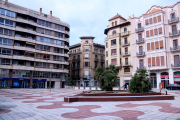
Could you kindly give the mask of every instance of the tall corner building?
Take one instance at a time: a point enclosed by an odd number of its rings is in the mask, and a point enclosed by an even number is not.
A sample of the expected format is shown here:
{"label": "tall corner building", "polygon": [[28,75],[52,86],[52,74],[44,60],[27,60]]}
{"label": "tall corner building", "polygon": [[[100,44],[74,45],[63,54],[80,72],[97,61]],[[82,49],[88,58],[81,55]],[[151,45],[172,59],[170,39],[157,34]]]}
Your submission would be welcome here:
{"label": "tall corner building", "polygon": [[159,83],[162,83],[164,88],[169,84],[180,84],[180,23],[179,19],[180,15],[180,2],[178,2],[172,6],[168,6],[164,7],[153,5],[149,10],[139,17],[135,17],[131,18],[131,22],[132,30],[131,29],[133,56],[133,73],[135,73],[137,69],[142,69],[144,68],[149,71],[150,77],[150,81],[153,88],[159,88]]}
{"label": "tall corner building", "polygon": [[65,77],[69,73],[67,67],[69,64],[68,60],[69,58],[68,52],[69,50],[69,36],[70,26],[66,23],[62,22],[59,18],[52,16],[52,11],[50,11],[50,14],[46,14],[42,13],[41,7],[39,12],[8,2],[8,0],[4,1],[1,0],[0,3],[0,85],[4,87],[19,88],[45,88],[49,87],[60,88],[64,86]]}
{"label": "tall corner building", "polygon": [[117,85],[115,86],[122,86],[126,83],[129,83],[132,75],[133,66],[132,59],[132,52],[131,29],[131,18],[130,18],[127,20],[120,15],[118,14],[113,17],[114,18],[109,19],[109,24],[103,33],[107,35],[107,36],[105,39],[105,56],[106,56],[105,60],[106,68],[108,68],[111,63],[117,67],[118,67]]}
{"label": "tall corner building", "polygon": [[98,66],[102,66],[100,67],[105,68],[105,46],[100,44],[94,43],[93,41],[95,37],[89,36],[82,36],[84,37],[80,37],[81,41],[81,43],[76,44],[69,47],[70,66],[70,75],[75,84],[75,86],[98,86],[100,85],[98,81],[94,78],[95,74],[95,70]]}

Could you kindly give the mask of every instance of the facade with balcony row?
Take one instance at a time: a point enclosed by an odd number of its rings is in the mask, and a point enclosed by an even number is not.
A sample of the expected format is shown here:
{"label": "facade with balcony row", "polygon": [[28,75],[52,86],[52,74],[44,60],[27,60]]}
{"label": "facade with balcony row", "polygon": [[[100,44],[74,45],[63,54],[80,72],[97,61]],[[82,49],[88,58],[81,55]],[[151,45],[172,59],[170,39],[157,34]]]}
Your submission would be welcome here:
{"label": "facade with balcony row", "polygon": [[70,72],[69,76],[71,77],[74,82],[76,86],[99,86],[99,84],[97,80],[96,81],[94,77],[95,75],[95,70],[98,66],[102,66],[100,67],[105,68],[105,55],[104,57],[105,51],[105,46],[93,42],[93,39],[96,37],[87,36],[83,36],[85,37],[80,37],[81,41],[81,43],[73,45],[69,47],[69,52],[70,62],[69,68]]}
{"label": "facade with balcony row", "polygon": [[[59,88],[63,87],[64,82],[65,78],[68,74],[68,69],[69,61],[68,63],[69,55],[68,56],[69,49],[69,34],[70,28],[68,24],[60,21],[59,18],[52,16],[52,11],[50,11],[50,15],[43,14],[41,7],[39,12],[22,7],[11,3],[7,1],[0,1],[0,62],[0,85],[4,87],[23,88],[45,88],[50,87]],[[50,83],[49,81],[53,81]]]}

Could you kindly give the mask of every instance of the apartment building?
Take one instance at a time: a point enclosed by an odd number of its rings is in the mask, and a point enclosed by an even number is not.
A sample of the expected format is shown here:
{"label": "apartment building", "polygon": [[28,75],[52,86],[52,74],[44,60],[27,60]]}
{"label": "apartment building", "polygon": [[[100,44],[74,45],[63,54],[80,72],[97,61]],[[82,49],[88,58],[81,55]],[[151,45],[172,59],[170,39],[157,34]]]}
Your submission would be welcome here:
{"label": "apartment building", "polygon": [[106,68],[108,68],[110,64],[112,64],[118,67],[118,71],[117,86],[122,86],[126,83],[129,83],[132,75],[133,66],[132,65],[132,49],[131,44],[132,46],[131,39],[132,39],[131,34],[131,20],[130,18],[127,20],[120,15],[118,13],[117,15],[110,19],[109,20],[109,24],[103,33],[107,35],[107,36],[105,39],[105,52],[106,56],[105,60]]}
{"label": "apartment building", "polygon": [[180,84],[180,24],[179,20],[180,12],[180,2],[176,3],[175,5],[163,7],[154,5],[145,13],[142,16],[138,17],[132,17],[131,20],[131,31],[133,55],[133,73],[134,73],[139,69],[144,69],[144,68],[150,72],[150,81],[153,88],[159,88],[159,82],[163,83],[163,87],[164,87],[168,84],[173,84],[177,83]]}
{"label": "apartment building", "polygon": [[68,69],[67,67],[69,64],[68,60],[69,58],[68,51],[69,53],[69,36],[70,26],[66,23],[62,22],[59,18],[52,16],[52,10],[49,15],[42,13],[42,7],[39,12],[8,2],[8,0],[4,1],[1,0],[0,3],[0,85],[5,87],[20,88],[45,88],[50,87],[59,88],[63,87],[64,82],[66,77],[68,73]]}
{"label": "apartment building", "polygon": [[69,75],[73,80],[75,84],[75,86],[99,86],[99,84],[97,80],[96,81],[94,77],[95,75],[95,70],[98,66],[102,66],[100,67],[105,68],[105,46],[100,44],[94,43],[93,41],[95,37],[89,36],[83,36],[85,37],[80,37],[81,41],[81,43],[76,44],[69,47],[70,66],[70,73]]}

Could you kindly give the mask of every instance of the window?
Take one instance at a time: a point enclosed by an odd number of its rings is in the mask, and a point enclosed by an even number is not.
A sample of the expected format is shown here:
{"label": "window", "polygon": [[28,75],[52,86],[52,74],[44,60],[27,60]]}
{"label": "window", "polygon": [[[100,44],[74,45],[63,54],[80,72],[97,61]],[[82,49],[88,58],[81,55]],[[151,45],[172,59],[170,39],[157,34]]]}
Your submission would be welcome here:
{"label": "window", "polygon": [[165,65],[164,58],[164,56],[161,56],[161,66]]}
{"label": "window", "polygon": [[51,43],[51,39],[50,38],[40,37],[42,36],[37,36],[37,41],[47,43]]}
{"label": "window", "polygon": [[155,43],[155,48],[158,49],[159,49],[159,42],[157,40]]}
{"label": "window", "polygon": [[88,41],[85,42],[88,43]]}
{"label": "window", "polygon": [[10,49],[6,49],[0,48],[0,54],[5,55],[11,55],[11,50]]}
{"label": "window", "polygon": [[0,28],[0,34],[11,36],[13,36],[14,35],[12,30],[11,30]]}
{"label": "window", "polygon": [[152,57],[152,66],[155,66],[155,57]]}
{"label": "window", "polygon": [[154,29],[154,34],[157,35],[158,35],[158,33],[157,29],[158,28]]}
{"label": "window", "polygon": [[54,48],[54,52],[57,53],[61,53],[62,55],[63,51],[62,53],[63,49],[59,48]]}
{"label": "window", "polygon": [[154,50],[154,42],[151,42],[151,50]]}
{"label": "window", "polygon": [[85,51],[89,51],[89,47],[85,47]]}
{"label": "window", "polygon": [[158,22],[162,21],[161,20],[161,15],[159,15],[158,18]]}
{"label": "window", "polygon": [[114,30],[112,34],[115,35],[116,34],[116,30]]}
{"label": "window", "polygon": [[40,68],[50,68],[50,64],[48,63],[36,62],[35,67]]}
{"label": "window", "polygon": [[63,41],[58,40],[54,40],[54,44],[58,45],[63,46]]}
{"label": "window", "polygon": [[38,50],[50,52],[50,47],[49,46],[41,45],[37,44],[36,46],[36,50]]}
{"label": "window", "polygon": [[174,66],[179,66],[180,62],[179,55],[174,55]]}
{"label": "window", "polygon": [[163,40],[161,40],[160,43],[160,49],[163,49]]}
{"label": "window", "polygon": [[142,33],[138,34],[138,39],[141,40],[142,40]]}
{"label": "window", "polygon": [[172,13],[171,15],[171,19],[174,19],[175,17],[175,13]]}
{"label": "window", "polygon": [[178,48],[178,40],[173,40],[173,48],[176,49]]}
{"label": "window", "polygon": [[13,21],[1,18],[0,19],[0,24],[12,27],[14,26],[14,22]]}
{"label": "window", "polygon": [[60,73],[51,73],[51,77],[54,78],[60,78]]}
{"label": "window", "polygon": [[124,32],[127,32],[127,28],[124,28]]}
{"label": "window", "polygon": [[5,45],[12,46],[12,40],[3,38],[0,38],[0,43],[1,45]]}
{"label": "window", "polygon": [[63,33],[55,32],[55,37],[62,38],[63,38]]}
{"label": "window", "polygon": [[150,68],[151,64],[151,58],[148,58],[148,65]]}
{"label": "window", "polygon": [[63,57],[59,56],[53,56],[55,62],[56,61],[61,61],[62,62],[63,61]]}
{"label": "window", "polygon": [[153,36],[153,30],[150,30],[150,35]]}
{"label": "window", "polygon": [[159,28],[159,34],[162,34],[162,28],[163,27]]}
{"label": "window", "polygon": [[147,25],[149,24],[148,19],[145,20],[145,21],[146,26]]}
{"label": "window", "polygon": [[147,43],[147,51],[150,51],[150,43]]}
{"label": "window", "polygon": [[38,19],[38,24],[44,26],[52,28],[50,27],[52,27],[52,23],[50,22],[49,22],[42,20]]}
{"label": "window", "polygon": [[175,33],[176,35],[177,29],[176,25],[172,25],[172,31],[174,35]]}
{"label": "window", "polygon": [[114,26],[114,22],[112,22],[112,26]]}
{"label": "window", "polygon": [[85,59],[89,59],[89,54],[85,54]]}
{"label": "window", "polygon": [[117,59],[111,59],[111,63],[112,65],[116,65],[117,63]]}
{"label": "window", "polygon": [[103,53],[103,50],[100,50],[100,53]]}
{"label": "window", "polygon": [[156,65],[159,66],[160,66],[160,60],[158,55],[156,58]]}
{"label": "window", "polygon": [[108,57],[108,51],[106,51],[106,57]]}
{"label": "window", "polygon": [[94,49],[94,52],[98,52],[98,49]]}
{"label": "window", "polygon": [[129,73],[130,72],[130,68],[124,68],[124,73]]}
{"label": "window", "polygon": [[146,37],[149,37],[149,31],[146,31]]}
{"label": "window", "polygon": [[153,22],[156,23],[157,22],[157,18],[155,17],[153,17]]}
{"label": "window", "polygon": [[116,39],[112,40],[111,41],[111,45],[116,45]]}
{"label": "window", "polygon": [[65,27],[60,25],[55,24],[55,29],[56,29],[64,31]]}
{"label": "window", "polygon": [[10,59],[8,59],[0,58],[0,64],[3,65],[10,65]]}
{"label": "window", "polygon": [[141,28],[141,23],[138,23],[138,28]]}
{"label": "window", "polygon": [[37,32],[42,34],[51,35],[51,31],[46,29],[41,28],[37,28]]}
{"label": "window", "polygon": [[33,78],[49,78],[49,72],[45,72],[35,71],[33,73]]}
{"label": "window", "polygon": [[117,21],[115,21],[115,25],[117,25]]}
{"label": "window", "polygon": [[127,38],[124,38],[124,44],[128,44]]}
{"label": "window", "polygon": [[150,24],[152,24],[152,18],[150,18],[149,21]]}
{"label": "window", "polygon": [[89,71],[87,70],[84,71],[85,74],[83,75],[87,75],[85,76],[89,75]]}
{"label": "window", "polygon": [[112,49],[111,51],[111,55],[116,55],[117,53],[116,54],[116,49]]}
{"label": "window", "polygon": [[89,67],[89,62],[85,62],[85,67]]}
{"label": "window", "polygon": [[15,18],[15,12],[13,12],[0,8],[0,14],[6,16],[10,17]]}
{"label": "window", "polygon": [[108,42],[106,42],[106,48],[108,48]]}

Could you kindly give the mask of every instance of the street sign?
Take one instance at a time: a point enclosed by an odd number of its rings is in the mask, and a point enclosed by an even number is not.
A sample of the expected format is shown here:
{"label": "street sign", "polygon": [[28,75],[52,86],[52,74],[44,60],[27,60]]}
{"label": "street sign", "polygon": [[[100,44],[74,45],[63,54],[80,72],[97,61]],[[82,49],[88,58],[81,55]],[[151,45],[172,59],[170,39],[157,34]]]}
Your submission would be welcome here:
{"label": "street sign", "polygon": [[90,75],[88,75],[87,78],[88,79],[90,80]]}

